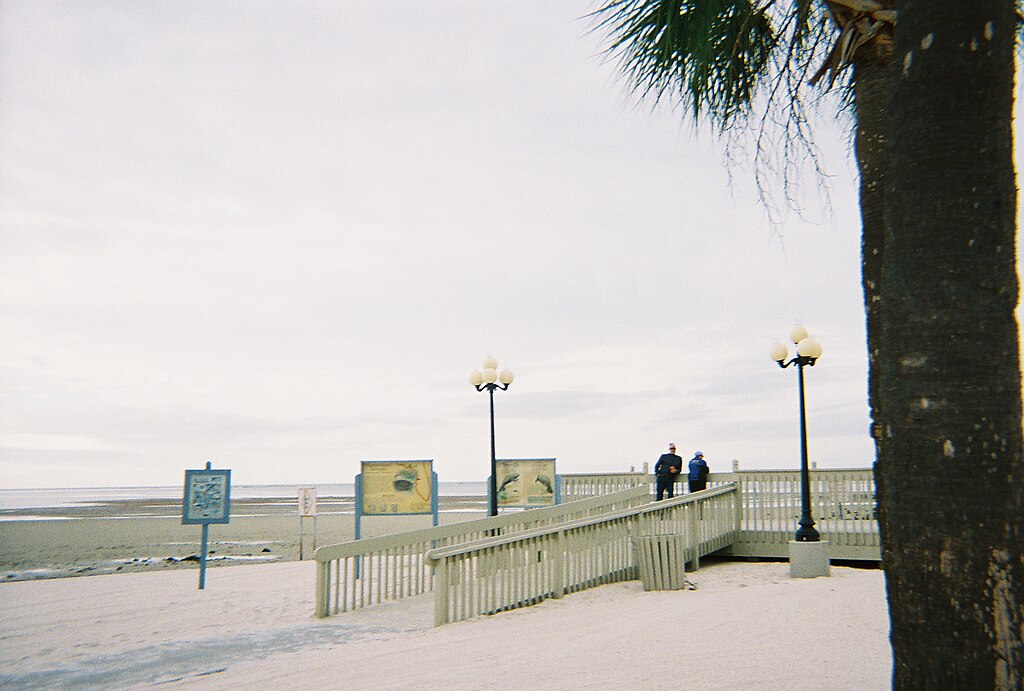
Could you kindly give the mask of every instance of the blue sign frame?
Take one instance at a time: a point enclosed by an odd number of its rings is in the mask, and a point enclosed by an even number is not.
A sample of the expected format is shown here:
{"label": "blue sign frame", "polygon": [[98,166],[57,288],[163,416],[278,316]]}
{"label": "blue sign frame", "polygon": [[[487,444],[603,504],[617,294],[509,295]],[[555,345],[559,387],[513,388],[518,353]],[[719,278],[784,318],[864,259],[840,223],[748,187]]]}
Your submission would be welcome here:
{"label": "blue sign frame", "polygon": [[185,474],[182,521],[182,525],[226,524],[230,522],[230,469],[208,469],[196,470],[186,469]]}

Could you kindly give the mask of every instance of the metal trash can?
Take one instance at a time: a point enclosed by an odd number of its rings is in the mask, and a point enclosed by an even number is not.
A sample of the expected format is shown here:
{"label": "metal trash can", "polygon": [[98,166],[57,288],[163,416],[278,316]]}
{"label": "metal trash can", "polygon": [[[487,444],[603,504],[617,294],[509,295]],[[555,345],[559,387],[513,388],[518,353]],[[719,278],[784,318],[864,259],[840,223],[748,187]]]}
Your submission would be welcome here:
{"label": "metal trash can", "polygon": [[685,569],[686,556],[685,558],[686,536],[681,534],[664,534],[633,537],[633,544],[641,582],[645,591],[658,590],[677,590],[685,588],[688,582]]}

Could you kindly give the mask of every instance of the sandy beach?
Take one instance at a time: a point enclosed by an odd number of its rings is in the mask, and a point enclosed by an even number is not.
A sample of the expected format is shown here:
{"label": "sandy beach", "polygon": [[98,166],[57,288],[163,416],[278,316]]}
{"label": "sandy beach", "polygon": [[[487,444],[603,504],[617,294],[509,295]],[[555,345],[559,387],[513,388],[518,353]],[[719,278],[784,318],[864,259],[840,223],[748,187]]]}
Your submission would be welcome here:
{"label": "sandy beach", "polygon": [[[315,563],[311,559],[312,521],[306,518],[306,560],[299,561],[299,524],[294,499],[244,499],[233,503],[231,523],[211,526],[206,589],[198,590],[199,527],[180,525],[180,502],[173,500],[123,500],[77,506],[5,512],[0,524],[0,603],[6,614],[0,622],[0,688],[36,689],[173,687],[307,689],[351,688],[472,689],[509,688],[880,689],[889,687],[892,667],[883,571],[834,566],[831,578],[790,579],[787,563],[708,560],[690,578],[696,590],[645,593],[638,581],[603,586],[527,608],[434,628],[432,593],[321,619],[314,618]],[[350,540],[355,532],[350,497],[324,502],[329,509],[317,516],[318,545]],[[443,497],[441,523],[483,516],[480,497]],[[426,527],[429,516],[366,520],[364,535]]]}
{"label": "sandy beach", "polygon": [[[181,524],[181,499],[132,499],[71,506],[9,510],[0,515],[0,580],[9,582],[45,578],[139,572],[196,567],[201,545],[201,527]],[[231,523],[209,527],[208,563],[210,567],[248,563],[269,563],[299,560],[301,529],[304,556],[311,559],[314,539],[317,546],[353,540],[356,529],[351,497],[321,498],[321,508],[315,520],[299,518],[294,497],[233,499]],[[440,497],[439,523],[446,524],[485,516],[484,500],[479,497]],[[362,524],[363,537],[430,526],[430,516],[365,517]]]}
{"label": "sandy beach", "polygon": [[892,666],[882,571],[832,567],[832,578],[790,579],[787,564],[710,561],[690,577],[697,590],[645,593],[636,581],[603,586],[528,608],[433,628],[431,594],[322,619],[313,618],[314,563],[307,561],[213,569],[208,575],[207,589],[197,590],[196,572],[180,570],[0,584],[0,602],[7,613],[0,624],[0,687],[21,689],[173,687],[307,689],[345,688],[474,689],[503,688],[881,689],[889,687]]}

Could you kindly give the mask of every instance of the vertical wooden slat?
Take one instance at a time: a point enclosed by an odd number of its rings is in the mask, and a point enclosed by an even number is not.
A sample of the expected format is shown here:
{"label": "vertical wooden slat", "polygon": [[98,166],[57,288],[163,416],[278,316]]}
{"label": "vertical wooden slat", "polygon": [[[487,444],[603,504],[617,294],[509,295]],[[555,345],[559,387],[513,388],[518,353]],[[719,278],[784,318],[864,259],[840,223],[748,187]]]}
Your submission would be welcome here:
{"label": "vertical wooden slat", "polygon": [[434,623],[436,627],[449,622],[448,609],[448,602],[449,590],[447,582],[447,558],[441,558],[436,561],[434,565],[434,588],[435,592],[434,615]]}

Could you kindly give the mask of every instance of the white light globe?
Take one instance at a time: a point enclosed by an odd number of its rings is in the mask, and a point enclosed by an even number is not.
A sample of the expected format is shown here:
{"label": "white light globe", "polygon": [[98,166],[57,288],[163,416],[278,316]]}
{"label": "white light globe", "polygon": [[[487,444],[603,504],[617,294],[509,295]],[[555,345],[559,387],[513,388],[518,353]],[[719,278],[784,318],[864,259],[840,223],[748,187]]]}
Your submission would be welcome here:
{"label": "white light globe", "polygon": [[512,372],[508,369],[505,369],[500,372],[499,380],[502,384],[507,385],[511,384],[513,382],[514,376]]}
{"label": "white light globe", "polygon": [[771,347],[770,354],[772,359],[777,362],[783,362],[788,356],[788,349],[784,344],[778,343],[774,343]]}
{"label": "white light globe", "polygon": [[799,356],[815,359],[820,358],[823,351],[822,347],[818,342],[811,338],[803,338],[797,345],[797,352]]}
{"label": "white light globe", "polygon": [[808,332],[806,328],[801,325],[795,325],[790,332],[790,338],[793,343],[798,343],[809,336]]}
{"label": "white light globe", "polygon": [[492,356],[488,356],[483,363],[482,369],[486,370],[488,369],[492,369],[496,370],[498,365],[497,361]]}
{"label": "white light globe", "polygon": [[498,374],[495,368],[485,368],[482,373],[483,382],[489,384],[493,384],[497,380]]}
{"label": "white light globe", "polygon": [[475,370],[471,374],[469,378],[469,382],[474,386],[480,386],[483,382],[483,377],[480,371]]}

